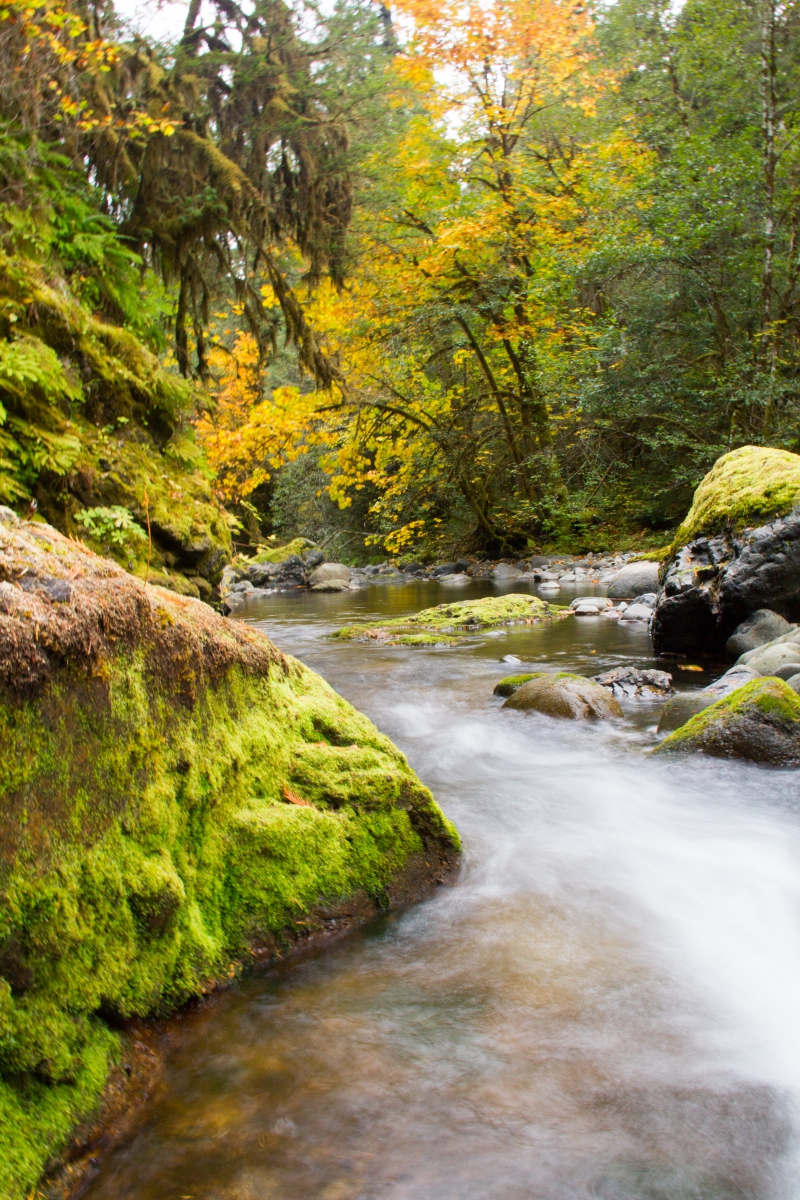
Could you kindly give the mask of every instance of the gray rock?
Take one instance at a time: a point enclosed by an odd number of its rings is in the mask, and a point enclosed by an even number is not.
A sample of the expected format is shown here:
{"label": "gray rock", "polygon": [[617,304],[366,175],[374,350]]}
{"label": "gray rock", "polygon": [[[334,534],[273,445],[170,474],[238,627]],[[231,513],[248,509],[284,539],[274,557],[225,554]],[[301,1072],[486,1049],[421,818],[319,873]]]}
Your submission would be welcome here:
{"label": "gray rock", "polygon": [[527,564],[528,570],[533,570],[536,568],[548,568],[551,562],[549,558],[542,556],[534,556],[529,559]]}
{"label": "gray rock", "polygon": [[501,563],[492,571],[492,578],[498,580],[515,580],[519,578],[522,573],[518,568],[509,564]]}
{"label": "gray rock", "polygon": [[455,573],[447,575],[440,576],[438,581],[442,586],[453,587],[459,587],[464,585],[470,583],[470,577],[462,573]]}
{"label": "gray rock", "polygon": [[606,597],[600,596],[584,596],[577,597],[571,601],[570,607],[574,609],[581,605],[586,604],[594,605],[602,609],[611,608],[613,603]]}
{"label": "gray rock", "polygon": [[595,681],[617,694],[633,697],[668,695],[672,692],[672,677],[669,673],[653,669],[642,670],[629,666],[610,670],[594,677]]}
{"label": "gray rock", "polygon": [[764,676],[775,674],[775,669],[789,663],[797,662],[800,655],[800,648],[796,643],[788,642],[775,643],[748,653],[746,664],[754,673]]}
{"label": "gray rock", "polygon": [[575,582],[579,577],[573,572],[569,571],[561,574],[558,578],[559,583],[568,583]]}
{"label": "gray rock", "polygon": [[790,631],[792,627],[784,618],[768,609],[758,609],[736,628],[726,644],[726,653],[731,657],[737,658],[742,654],[761,646]]}
{"label": "gray rock", "polygon": [[679,693],[667,702],[661,716],[658,727],[658,732],[670,731],[680,727],[693,716],[746,683],[760,677],[746,666],[734,666],[711,685],[701,690]]}
{"label": "gray rock", "polygon": [[400,569],[404,574],[424,574],[426,569],[423,564],[416,562],[412,562],[403,565]]}
{"label": "gray rock", "polygon": [[658,592],[658,584],[659,564],[650,560],[625,564],[615,574],[608,587],[608,596],[612,598],[632,598],[644,593]]}
{"label": "gray rock", "polygon": [[782,664],[770,673],[773,676],[781,679],[787,681],[800,671],[800,654],[798,652],[797,661]]}
{"label": "gray rock", "polygon": [[308,579],[312,589],[319,585],[337,581],[349,585],[350,575],[350,568],[344,564],[338,563],[323,563],[314,570]]}
{"label": "gray rock", "polygon": [[600,606],[588,602],[584,602],[572,610],[575,617],[595,616],[599,616],[603,610]]}
{"label": "gray rock", "polygon": [[264,563],[260,564],[253,564],[247,567],[246,572],[247,579],[256,587],[264,587],[277,582],[283,571],[284,564]]}
{"label": "gray rock", "polygon": [[744,619],[762,609],[768,609],[791,621],[800,620],[800,508],[784,517],[736,536],[698,537],[680,550],[670,565],[659,600],[654,628],[654,645],[658,653],[721,653],[728,639]]}
{"label": "gray rock", "polygon": [[800,673],[797,674],[792,676],[786,680],[787,685],[800,695]]}
{"label": "gray rock", "polygon": [[565,673],[549,675],[538,675],[518,689],[505,701],[503,708],[536,711],[552,716],[575,719],[599,719],[622,716],[622,710],[618,702],[609,691],[593,680]]}
{"label": "gray rock", "polygon": [[630,602],[633,604],[640,604],[655,610],[657,600],[657,593],[653,592],[649,592],[636,597]]}
{"label": "gray rock", "polygon": [[653,615],[654,610],[646,605],[636,603],[632,603],[623,610],[620,615],[622,621],[642,621],[649,622]]}
{"label": "gray rock", "polygon": [[331,579],[326,581],[322,581],[311,585],[309,589],[313,592],[346,592],[351,590],[351,586],[349,582],[341,579]]}
{"label": "gray rock", "polygon": [[539,579],[544,582],[557,581],[558,579],[558,572],[551,570],[545,570],[537,573]]}
{"label": "gray rock", "polygon": [[431,574],[436,577],[446,575],[457,573],[457,564],[454,562],[439,564],[433,567]]}

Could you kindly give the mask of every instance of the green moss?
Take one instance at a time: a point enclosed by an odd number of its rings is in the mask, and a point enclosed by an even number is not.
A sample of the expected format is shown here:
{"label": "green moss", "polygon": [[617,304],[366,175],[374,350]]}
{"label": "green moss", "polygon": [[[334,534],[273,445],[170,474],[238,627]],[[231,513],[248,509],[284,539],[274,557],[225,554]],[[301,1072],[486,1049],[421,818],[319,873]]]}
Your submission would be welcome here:
{"label": "green moss", "polygon": [[694,494],[693,503],[672,544],[673,553],[698,535],[737,530],[749,525],[759,524],[790,512],[800,501],[800,456],[786,451],[763,447],[745,446],[721,457],[702,481]]}
{"label": "green moss", "polygon": [[332,637],[342,640],[378,641],[384,644],[426,645],[437,644],[457,644],[465,639],[457,631],[478,631],[492,627],[518,623],[530,623],[541,618],[569,616],[570,608],[550,604],[537,597],[526,594],[509,594],[474,600],[441,604],[412,615],[380,623],[349,626],[336,631]]}
{"label": "green moss", "polygon": [[4,836],[0,920],[0,1175],[6,1200],[21,1200],[35,1185],[46,1162],[97,1102],[118,1042],[103,1020],[163,1013],[208,989],[209,981],[246,961],[252,945],[281,945],[319,903],[365,893],[378,898],[414,854],[456,851],[458,838],[398,749],[320,679],[292,659],[259,677],[235,667],[189,705],[181,696],[181,680],[159,681],[144,654],[122,656],[91,678],[63,675],[41,702],[0,702],[0,786]]}
{"label": "green moss", "polygon": [[493,694],[504,697],[508,697],[515,691],[525,683],[541,674],[541,672],[535,673],[519,674],[506,677],[497,683],[493,690]]}
{"label": "green moss", "polygon": [[273,563],[280,564],[286,562],[289,557],[302,555],[305,551],[314,547],[314,543],[309,538],[298,537],[283,546],[259,552],[256,556],[249,561],[261,563]]}
{"label": "green moss", "polygon": [[735,720],[753,712],[769,718],[773,721],[800,727],[800,697],[783,681],[773,676],[752,680],[690,718],[684,725],[674,731],[655,748],[654,753],[686,749],[699,742],[707,731],[714,727],[723,727]]}

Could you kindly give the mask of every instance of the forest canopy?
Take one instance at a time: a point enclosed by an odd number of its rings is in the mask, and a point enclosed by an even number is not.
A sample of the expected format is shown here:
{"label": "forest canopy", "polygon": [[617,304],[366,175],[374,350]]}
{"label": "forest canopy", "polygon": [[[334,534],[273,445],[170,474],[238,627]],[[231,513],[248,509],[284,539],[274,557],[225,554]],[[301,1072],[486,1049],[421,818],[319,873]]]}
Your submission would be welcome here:
{"label": "forest canopy", "polygon": [[171,448],[243,544],[299,534],[330,542],[351,557],[559,548],[577,550],[668,541],[702,476],[721,454],[748,443],[798,450],[798,320],[800,316],[800,24],[797,5],[766,0],[689,0],[683,5],[624,0],[594,9],[579,0],[404,0],[392,9],[368,0],[339,0],[331,7],[271,0],[190,0],[172,36],[159,41],[129,31],[111,5],[0,0],[0,499],[24,506],[33,500],[69,533],[87,504],[87,470],[104,499],[98,433],[112,428],[121,455],[136,436],[153,461],[122,499],[141,524]]}

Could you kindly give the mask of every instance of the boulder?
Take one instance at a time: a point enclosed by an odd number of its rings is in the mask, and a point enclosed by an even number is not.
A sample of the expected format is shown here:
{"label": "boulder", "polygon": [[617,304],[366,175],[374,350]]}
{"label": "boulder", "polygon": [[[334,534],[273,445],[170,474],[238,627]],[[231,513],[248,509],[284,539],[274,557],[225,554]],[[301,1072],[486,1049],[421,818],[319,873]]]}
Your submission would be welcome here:
{"label": "boulder", "polygon": [[568,673],[539,675],[525,683],[506,700],[502,707],[526,711],[536,711],[550,716],[576,719],[599,719],[622,716],[622,710],[617,700],[603,687],[591,679]]}
{"label": "boulder", "polygon": [[792,630],[792,625],[778,614],[768,609],[758,609],[736,628],[726,644],[726,652],[730,657],[737,658],[744,653],[763,645]]}
{"label": "boulder", "polygon": [[549,558],[542,556],[533,556],[528,561],[527,565],[529,570],[531,571],[537,568],[547,568],[550,564],[551,560]]}
{"label": "boulder", "polygon": [[[351,590],[351,585],[349,581],[346,582],[340,579],[332,579],[328,581],[324,581],[311,585],[309,590],[313,592],[323,592],[328,593],[347,592]],[[360,587],[357,582],[355,588]]]}
{"label": "boulder", "polygon": [[457,564],[454,562],[449,562],[434,566],[431,572],[432,576],[442,576],[452,574],[457,572]]}
{"label": "boulder", "polygon": [[713,683],[704,689],[679,693],[668,701],[662,712],[658,727],[658,732],[671,731],[684,725],[691,717],[709,707],[747,683],[759,677],[746,666],[735,666]]}
{"label": "boulder", "polygon": [[634,621],[640,621],[649,622],[653,615],[653,609],[645,605],[636,603],[632,603],[623,610],[620,615],[623,622]]}
{"label": "boulder", "polygon": [[518,568],[509,564],[501,563],[492,571],[492,578],[496,580],[515,580],[519,578],[522,573]]}
{"label": "boulder", "polygon": [[350,568],[340,563],[323,563],[314,570],[310,576],[308,581],[313,589],[316,585],[338,582],[349,584],[350,576]]}
{"label": "boulder", "polygon": [[792,676],[786,680],[787,686],[800,695],[800,673],[797,674]]}
{"label": "boulder", "polygon": [[541,582],[548,582],[557,581],[559,576],[557,572],[550,570],[546,570],[536,573]]}
{"label": "boulder", "polygon": [[759,610],[768,609],[792,622],[800,618],[800,456],[784,451],[748,445],[720,458],[698,488],[688,515],[676,536],[657,607],[653,630],[655,652],[720,655],[739,624]]}
{"label": "boulder", "polygon": [[600,613],[605,610],[598,605],[589,601],[585,601],[572,610],[575,617],[596,616],[602,614]]}
{"label": "boulder", "polygon": [[800,765],[800,696],[782,680],[770,678],[752,680],[691,718],[686,724],[672,733],[656,748],[655,753],[700,751],[711,756],[743,759],[756,762],[788,766]]}
{"label": "boulder", "polygon": [[248,566],[245,573],[248,580],[256,587],[267,587],[276,582],[281,574],[283,569],[282,564],[272,563],[257,563]]}
{"label": "boulder", "polygon": [[648,592],[634,598],[631,602],[633,604],[643,605],[652,609],[655,609],[658,597],[656,592]]}
{"label": "boulder", "polygon": [[451,587],[459,587],[467,584],[471,582],[470,577],[463,573],[455,573],[441,576],[438,581],[442,586]]}
{"label": "boulder", "polygon": [[652,561],[641,561],[627,564],[617,571],[608,585],[607,595],[612,598],[634,598],[643,593],[658,592],[658,581],[659,563]]}

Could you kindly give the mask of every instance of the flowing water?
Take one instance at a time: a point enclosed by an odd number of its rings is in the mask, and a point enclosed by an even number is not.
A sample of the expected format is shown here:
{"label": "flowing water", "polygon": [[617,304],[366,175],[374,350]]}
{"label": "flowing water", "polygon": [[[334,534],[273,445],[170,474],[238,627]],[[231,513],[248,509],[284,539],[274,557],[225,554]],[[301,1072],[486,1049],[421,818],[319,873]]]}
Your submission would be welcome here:
{"label": "flowing water", "polygon": [[[88,1194],[92,1200],[643,1200],[796,1200],[800,1195],[800,821],[795,772],[697,758],[681,762],[649,760],[660,703],[625,701],[625,721],[590,725],[501,710],[491,687],[514,669],[500,660],[508,654],[587,675],[620,664],[655,665],[646,631],[591,617],[508,632],[450,650],[402,649],[326,642],[325,633],[357,617],[412,611],[448,597],[434,585],[383,586],[347,595],[280,594],[245,606],[239,614],[316,669],[398,743],[462,833],[465,859],[455,883],[411,911],[354,934],[312,958],[254,977],[186,1017],[144,1124],[132,1142],[108,1158]],[[678,686],[700,686],[709,676],[677,675]],[[488,593],[492,585],[477,583],[457,598]]]}

